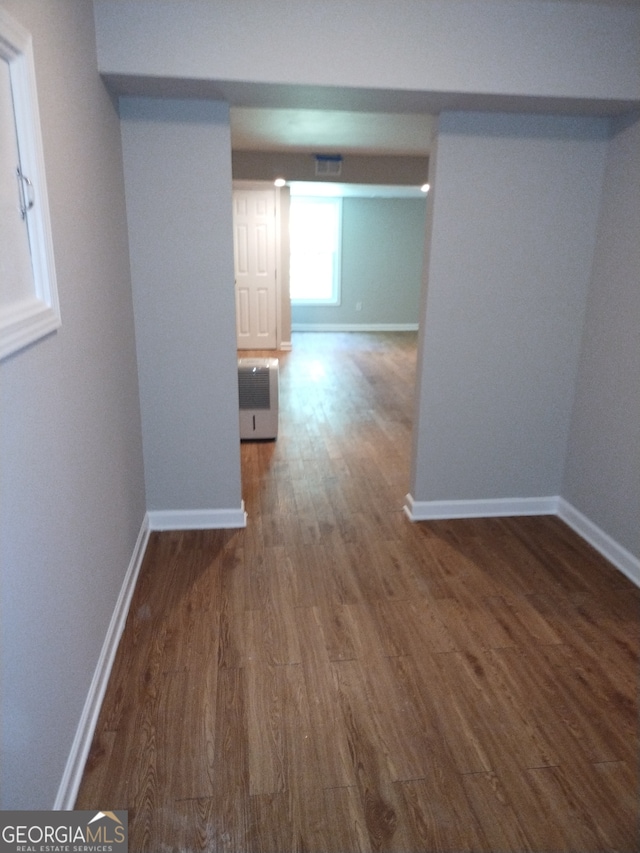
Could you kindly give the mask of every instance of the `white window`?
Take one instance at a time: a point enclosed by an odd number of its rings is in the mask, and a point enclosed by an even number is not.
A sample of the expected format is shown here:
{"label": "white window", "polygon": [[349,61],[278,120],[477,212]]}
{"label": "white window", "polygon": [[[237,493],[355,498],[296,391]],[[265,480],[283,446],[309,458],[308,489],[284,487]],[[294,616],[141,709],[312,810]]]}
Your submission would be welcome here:
{"label": "white window", "polygon": [[295,197],[291,199],[290,216],[290,294],[292,302],[300,304],[340,305],[340,259],[342,198]]}
{"label": "white window", "polygon": [[59,327],[60,321],[39,120],[31,36],[0,7],[0,358],[10,355]]}

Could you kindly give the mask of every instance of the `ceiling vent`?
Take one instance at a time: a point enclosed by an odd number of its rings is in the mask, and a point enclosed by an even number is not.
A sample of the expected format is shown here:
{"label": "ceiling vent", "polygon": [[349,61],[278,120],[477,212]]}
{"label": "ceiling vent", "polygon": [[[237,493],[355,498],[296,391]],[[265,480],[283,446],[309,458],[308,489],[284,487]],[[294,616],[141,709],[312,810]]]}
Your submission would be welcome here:
{"label": "ceiling vent", "polygon": [[334,155],[315,154],[315,176],[336,177],[341,175],[342,169],[342,156],[338,154]]}

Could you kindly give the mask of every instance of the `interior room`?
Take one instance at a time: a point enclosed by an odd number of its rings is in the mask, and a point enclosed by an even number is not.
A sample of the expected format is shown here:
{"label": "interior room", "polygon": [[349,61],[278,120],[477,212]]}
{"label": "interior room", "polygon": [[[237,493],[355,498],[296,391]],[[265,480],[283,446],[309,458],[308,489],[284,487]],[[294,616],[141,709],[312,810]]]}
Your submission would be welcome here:
{"label": "interior room", "polygon": [[[291,329],[299,331],[358,330],[414,330],[418,327],[425,245],[425,223],[430,148],[436,119],[429,114],[407,115],[300,109],[233,108],[230,115],[234,188],[268,190],[278,180],[278,233],[278,303],[272,314],[277,347],[289,349]],[[320,199],[319,204],[339,200],[341,219],[339,241],[339,298],[328,303],[297,300],[288,279],[291,249],[289,241],[291,199],[300,198]]]}
{"label": "interior room", "polygon": [[[1,798],[2,809],[127,809],[132,849],[402,849],[637,849],[637,696],[640,481],[640,288],[640,6],[623,0],[395,0],[335,4],[206,0],[0,0],[4,85],[30,55],[44,176],[33,197],[22,179],[24,219],[46,199],[58,312],[54,323],[4,353],[0,364]],[[249,164],[257,142],[233,149],[234,118],[262,110],[279,117],[310,109],[325,117],[327,133],[349,115],[363,139],[377,117],[396,117],[380,159],[429,163],[416,323],[398,314],[390,323],[418,328],[351,331],[348,326],[384,324],[357,294],[335,330],[332,370],[344,367],[344,389],[302,380],[299,365],[316,360],[313,329],[331,320],[292,309],[281,287],[278,324],[283,417],[278,441],[246,445],[239,441],[233,206],[234,181],[274,180]],[[416,178],[374,179],[345,171],[375,153],[315,137],[296,156],[313,172],[313,153],[343,153],[346,183],[418,186]],[[175,709],[192,688],[193,672],[205,707],[192,729]],[[282,141],[259,156],[275,170]],[[364,436],[359,448],[349,438],[348,413]],[[397,150],[415,132],[423,139],[420,149]],[[416,341],[410,359],[401,342],[404,334]],[[113,778],[112,802],[98,802]],[[290,171],[288,182],[316,177]]]}

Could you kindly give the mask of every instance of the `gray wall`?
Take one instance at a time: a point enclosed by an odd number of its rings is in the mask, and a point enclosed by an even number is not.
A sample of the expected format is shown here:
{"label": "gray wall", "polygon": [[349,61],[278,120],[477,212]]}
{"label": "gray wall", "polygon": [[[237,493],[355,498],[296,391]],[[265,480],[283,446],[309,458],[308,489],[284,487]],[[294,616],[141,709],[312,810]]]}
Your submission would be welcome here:
{"label": "gray wall", "polygon": [[452,113],[441,116],[436,157],[432,162],[433,212],[425,314],[414,477],[411,494],[418,501],[462,500],[551,496],[560,494],[605,163],[608,124],[606,120],[490,114]]}
{"label": "gray wall", "polygon": [[[343,216],[341,302],[340,306],[310,306],[292,305],[292,323],[317,325],[365,325],[394,324],[403,325],[418,324],[425,232],[426,200],[420,199],[343,198]],[[361,310],[355,310],[358,302],[362,304]]]}
{"label": "gray wall", "polygon": [[184,78],[183,90],[198,80],[211,81],[210,91],[225,89],[246,103],[256,82],[268,84],[275,103],[284,106],[348,108],[356,99],[360,109],[379,110],[383,101],[390,110],[403,111],[405,93],[435,92],[441,109],[454,102],[459,110],[485,93],[494,108],[504,103],[503,97],[522,94],[532,98],[637,99],[640,95],[638,65],[639,13],[630,5],[565,2],[542,3],[538,0],[485,0],[481,3],[470,0],[370,0],[340,4],[338,11],[316,0],[243,0],[242,4],[232,0],[162,3],[151,0],[98,0],[96,7],[100,69],[109,73],[155,77],[158,91],[167,90],[165,77]]}
{"label": "gray wall", "polygon": [[147,503],[148,510],[239,510],[241,503],[233,254],[231,217],[232,201],[229,111],[226,103],[133,98],[120,100],[122,131],[142,416]]}
{"label": "gray wall", "polygon": [[635,120],[618,122],[609,148],[593,270],[571,427],[568,457],[562,493],[567,500],[633,554],[640,554],[640,208],[640,118],[636,115]]}
{"label": "gray wall", "polygon": [[145,513],[141,436],[119,124],[117,112],[97,73],[92,5],[69,0],[46,3],[36,0],[3,0],[3,7],[32,34],[62,326],[56,333],[0,363],[0,441],[1,699],[2,751],[0,762],[2,808],[52,808],[114,607]]}
{"label": "gray wall", "polygon": [[[276,106],[353,107],[370,110],[434,109],[445,112],[439,144],[442,166],[434,172],[433,241],[419,362],[419,415],[415,436],[415,468],[411,486],[415,500],[556,495],[562,488],[567,448],[572,445],[571,419],[592,263],[606,149],[605,121],[544,119],[544,111],[593,111],[636,107],[640,101],[640,8],[635,4],[557,3],[443,0],[371,0],[364,19],[360,3],[346,4],[335,18],[314,0],[232,3],[155,3],[96,0],[99,68],[122,90],[132,92],[226,93],[236,104],[256,105],[256,93]],[[638,207],[606,195],[612,222]],[[603,228],[597,252],[608,252],[612,233]],[[508,108],[531,116],[489,115],[486,110]],[[621,150],[612,143],[609,153],[613,162]],[[590,308],[590,324],[604,321]],[[473,109],[468,115],[446,111]]]}

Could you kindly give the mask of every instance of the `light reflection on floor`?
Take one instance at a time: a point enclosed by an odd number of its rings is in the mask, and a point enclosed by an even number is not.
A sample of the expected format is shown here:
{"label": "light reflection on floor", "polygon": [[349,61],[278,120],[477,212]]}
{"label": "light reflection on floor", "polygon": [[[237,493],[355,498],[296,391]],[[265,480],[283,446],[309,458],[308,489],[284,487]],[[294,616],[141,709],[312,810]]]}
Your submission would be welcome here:
{"label": "light reflection on floor", "polygon": [[312,381],[317,382],[322,379],[326,378],[326,371],[323,362],[319,360],[315,360],[310,363],[309,368],[309,377]]}

